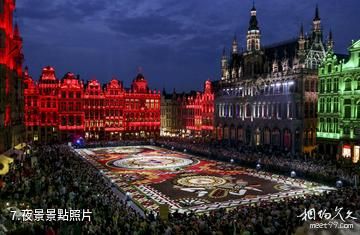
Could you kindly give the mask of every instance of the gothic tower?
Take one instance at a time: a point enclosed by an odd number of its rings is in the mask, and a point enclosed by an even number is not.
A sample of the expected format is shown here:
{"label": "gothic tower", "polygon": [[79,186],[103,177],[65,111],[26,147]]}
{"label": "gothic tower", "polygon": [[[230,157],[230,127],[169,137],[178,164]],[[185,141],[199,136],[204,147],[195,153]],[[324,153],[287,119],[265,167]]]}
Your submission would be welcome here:
{"label": "gothic tower", "polygon": [[238,45],[236,37],[236,35],[234,35],[234,38],[232,44],[232,54],[237,54],[238,52]]}
{"label": "gothic tower", "polygon": [[259,51],[260,49],[260,32],[256,15],[257,12],[256,11],[255,5],[254,4],[250,12],[251,14],[249,25],[247,33],[247,51],[250,52],[255,51]]}
{"label": "gothic tower", "polygon": [[315,10],[315,15],[313,21],[313,37],[316,38],[318,39],[316,40],[322,40],[322,35],[321,24],[321,20],[319,16],[319,9],[317,4]]}
{"label": "gothic tower", "polygon": [[325,47],[323,43],[323,38],[321,26],[321,22],[319,14],[319,10],[318,6],[316,6],[314,19],[313,20],[313,25],[311,38],[309,38],[309,41],[307,46],[308,50],[306,54],[305,63],[306,68],[315,69],[322,63],[323,58],[324,58],[326,53],[325,51]]}
{"label": "gothic tower", "polygon": [[222,56],[221,61],[221,71],[222,71],[221,75],[221,79],[223,80],[227,78],[227,75],[228,63],[226,55],[225,49],[224,47]]}
{"label": "gothic tower", "polygon": [[330,30],[327,40],[327,51],[332,51],[334,47],[333,35],[331,30]]}
{"label": "gothic tower", "polygon": [[306,42],[304,34],[303,24],[301,24],[300,32],[298,42],[299,47],[298,50],[298,55],[300,62],[303,62],[305,58],[305,42]]}

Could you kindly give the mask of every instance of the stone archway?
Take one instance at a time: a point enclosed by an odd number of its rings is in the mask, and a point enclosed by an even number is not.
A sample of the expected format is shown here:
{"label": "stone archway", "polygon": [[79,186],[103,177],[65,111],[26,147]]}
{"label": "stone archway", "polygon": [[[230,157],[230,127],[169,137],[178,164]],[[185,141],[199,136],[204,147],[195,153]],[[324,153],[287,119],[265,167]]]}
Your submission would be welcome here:
{"label": "stone archway", "polygon": [[240,142],[244,142],[244,128],[243,130],[242,126],[238,126],[237,129],[237,140]]}
{"label": "stone archway", "polygon": [[261,137],[261,133],[260,128],[255,128],[254,135],[254,145],[257,146],[261,145],[262,144]]}
{"label": "stone archway", "polygon": [[217,126],[216,130],[216,134],[217,140],[221,141],[223,138],[223,129],[220,125],[218,126]]}
{"label": "stone archway", "polygon": [[226,124],[223,129],[223,139],[225,140],[229,140],[229,128]]}
{"label": "stone archway", "polygon": [[231,124],[230,128],[229,132],[230,130],[230,140],[234,141],[235,139],[236,141],[236,130],[233,124],[232,126]]}
{"label": "stone archway", "polygon": [[293,140],[292,142],[292,136],[291,132],[287,127],[285,130],[284,128],[283,135],[283,144],[284,150],[288,151],[291,150]]}
{"label": "stone archway", "polygon": [[248,145],[252,144],[251,143],[251,138],[252,132],[250,127],[247,127],[245,133],[245,143]]}
{"label": "stone archway", "polygon": [[280,146],[280,130],[278,128],[274,128],[272,131],[271,139],[272,141],[272,145],[278,147]]}
{"label": "stone archway", "polygon": [[267,126],[265,129],[264,127],[263,134],[263,144],[266,145],[270,145],[271,143],[271,133],[269,128]]}

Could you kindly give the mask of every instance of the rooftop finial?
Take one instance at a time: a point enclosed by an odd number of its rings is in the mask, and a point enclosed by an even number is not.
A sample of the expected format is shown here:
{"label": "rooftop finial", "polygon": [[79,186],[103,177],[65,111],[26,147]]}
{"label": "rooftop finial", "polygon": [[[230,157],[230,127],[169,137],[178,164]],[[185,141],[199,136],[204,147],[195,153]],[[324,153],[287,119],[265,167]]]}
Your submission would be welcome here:
{"label": "rooftop finial", "polygon": [[253,5],[251,11],[256,11],[255,4],[255,0],[253,0]]}
{"label": "rooftop finial", "polygon": [[320,20],[319,13],[319,11],[318,4],[316,4],[315,14],[314,21],[319,20]]}
{"label": "rooftop finial", "polygon": [[332,50],[334,48],[334,44],[332,30],[330,30],[329,33],[327,43],[327,48],[328,50]]}
{"label": "rooftop finial", "polygon": [[304,32],[303,23],[301,23],[300,30],[300,36],[303,37],[304,37]]}
{"label": "rooftop finial", "polygon": [[256,11],[255,4],[253,1],[253,6],[250,12],[251,18],[250,16],[249,29],[247,30],[259,30],[258,25],[258,23],[256,17]]}

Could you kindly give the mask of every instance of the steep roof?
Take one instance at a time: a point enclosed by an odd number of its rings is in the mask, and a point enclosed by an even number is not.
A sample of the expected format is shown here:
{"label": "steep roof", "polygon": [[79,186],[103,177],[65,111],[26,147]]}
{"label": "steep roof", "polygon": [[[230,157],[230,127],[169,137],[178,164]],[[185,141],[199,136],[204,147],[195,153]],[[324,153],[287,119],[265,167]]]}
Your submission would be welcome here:
{"label": "steep roof", "polygon": [[280,61],[285,58],[285,57],[290,59],[295,57],[298,46],[298,40],[295,38],[288,40],[274,44],[269,45],[264,47],[265,56],[266,56],[268,60],[272,61],[276,58],[279,62]]}

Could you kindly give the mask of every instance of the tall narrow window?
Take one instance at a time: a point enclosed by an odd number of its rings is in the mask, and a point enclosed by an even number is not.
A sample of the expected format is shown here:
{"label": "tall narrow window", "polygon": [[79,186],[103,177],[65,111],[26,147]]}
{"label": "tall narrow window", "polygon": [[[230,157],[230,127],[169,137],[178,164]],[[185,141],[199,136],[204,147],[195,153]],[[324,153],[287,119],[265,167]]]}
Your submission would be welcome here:
{"label": "tall narrow window", "polygon": [[320,98],[319,101],[319,112],[324,112],[324,98]]}
{"label": "tall narrow window", "polygon": [[347,119],[351,118],[351,106],[345,106],[344,109],[344,118],[348,118]]}
{"label": "tall narrow window", "polygon": [[326,111],[327,113],[331,113],[331,98],[327,98],[326,103]]}
{"label": "tall narrow window", "polygon": [[334,101],[333,112],[336,113],[340,110],[337,108],[339,108],[339,104],[338,97],[334,97]]}
{"label": "tall narrow window", "polygon": [[244,116],[249,117],[251,116],[251,105],[250,104],[246,104],[246,115]]}
{"label": "tall narrow window", "polygon": [[329,92],[327,93],[331,92],[332,79],[330,77],[328,80],[327,78],[326,85],[326,92]]}
{"label": "tall narrow window", "polygon": [[345,83],[345,91],[351,91],[351,79],[346,79],[344,83]]}
{"label": "tall narrow window", "polygon": [[336,78],[334,78],[334,83],[333,90],[334,92],[338,92],[339,84],[339,80],[336,76]]}
{"label": "tall narrow window", "polygon": [[326,80],[322,79],[320,81],[320,88],[319,92],[322,93],[326,92],[325,91],[325,81]]}
{"label": "tall narrow window", "polygon": [[336,118],[334,118],[334,133],[339,133],[338,123],[338,119]]}

